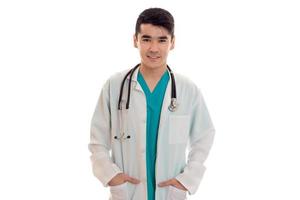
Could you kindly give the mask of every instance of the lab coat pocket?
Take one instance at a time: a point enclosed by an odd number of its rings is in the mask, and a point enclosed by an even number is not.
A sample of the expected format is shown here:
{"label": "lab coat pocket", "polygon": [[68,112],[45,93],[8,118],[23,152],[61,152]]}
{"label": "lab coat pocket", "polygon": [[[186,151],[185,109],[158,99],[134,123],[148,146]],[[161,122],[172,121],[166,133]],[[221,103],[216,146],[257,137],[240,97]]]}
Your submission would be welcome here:
{"label": "lab coat pocket", "polygon": [[187,194],[186,195],[187,192],[183,190],[177,188],[173,186],[169,186],[167,200],[186,200],[186,196]]}
{"label": "lab coat pocket", "polygon": [[127,182],[124,182],[124,183],[114,186],[110,186],[111,198],[109,199],[114,200],[127,200]]}
{"label": "lab coat pocket", "polygon": [[169,144],[173,144],[184,143],[187,141],[189,133],[189,128],[190,116],[188,115],[170,115],[169,118]]}

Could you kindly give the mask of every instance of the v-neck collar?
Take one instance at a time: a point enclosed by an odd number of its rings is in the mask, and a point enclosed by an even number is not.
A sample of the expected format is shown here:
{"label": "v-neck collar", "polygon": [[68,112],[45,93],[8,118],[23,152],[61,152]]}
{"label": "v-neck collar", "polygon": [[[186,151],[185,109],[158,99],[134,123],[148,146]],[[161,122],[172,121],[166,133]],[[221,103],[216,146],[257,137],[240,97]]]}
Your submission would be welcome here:
{"label": "v-neck collar", "polygon": [[157,83],[155,87],[151,93],[150,89],[147,84],[143,76],[140,71],[140,69],[138,69],[138,75],[137,79],[140,80],[145,87],[142,87],[146,89],[146,92],[150,95],[154,95],[152,94],[156,93],[157,88],[159,88],[159,86],[162,82],[163,80],[167,78],[169,74],[168,75],[168,71],[166,68],[166,70],[163,75],[162,75],[160,79]]}

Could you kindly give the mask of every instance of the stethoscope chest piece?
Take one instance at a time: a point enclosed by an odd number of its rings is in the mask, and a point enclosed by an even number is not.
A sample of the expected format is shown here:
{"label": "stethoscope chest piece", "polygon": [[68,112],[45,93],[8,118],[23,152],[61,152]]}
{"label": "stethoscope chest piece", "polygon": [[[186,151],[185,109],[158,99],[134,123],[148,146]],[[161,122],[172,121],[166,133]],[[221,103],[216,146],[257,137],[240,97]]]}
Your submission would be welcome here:
{"label": "stethoscope chest piece", "polygon": [[176,98],[171,98],[171,102],[168,108],[171,112],[173,112],[177,110],[177,105]]}

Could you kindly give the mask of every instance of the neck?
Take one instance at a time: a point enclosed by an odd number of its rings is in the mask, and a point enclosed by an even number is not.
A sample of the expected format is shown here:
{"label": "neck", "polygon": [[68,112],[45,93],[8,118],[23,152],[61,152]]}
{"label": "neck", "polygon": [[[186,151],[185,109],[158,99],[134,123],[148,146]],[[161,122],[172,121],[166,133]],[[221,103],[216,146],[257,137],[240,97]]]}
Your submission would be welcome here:
{"label": "neck", "polygon": [[142,64],[140,66],[140,71],[144,78],[148,80],[159,80],[164,73],[167,68],[167,66],[165,63],[163,66],[155,68],[151,68],[146,66]]}

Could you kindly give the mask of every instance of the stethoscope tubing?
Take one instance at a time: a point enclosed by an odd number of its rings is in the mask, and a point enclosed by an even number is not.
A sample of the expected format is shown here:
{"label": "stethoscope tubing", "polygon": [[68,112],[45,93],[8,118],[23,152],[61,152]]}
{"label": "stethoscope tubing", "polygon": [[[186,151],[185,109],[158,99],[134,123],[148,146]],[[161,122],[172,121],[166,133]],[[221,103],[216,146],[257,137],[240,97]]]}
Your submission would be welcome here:
{"label": "stethoscope tubing", "polygon": [[[122,100],[124,85],[128,75],[130,75],[128,87],[127,100],[126,105],[126,109],[129,109],[130,99],[130,95],[132,78],[134,71],[138,68],[140,64],[138,64],[128,72],[127,73],[122,81],[120,91],[118,102],[118,109],[121,110],[122,110],[121,102]],[[169,107],[169,110],[173,112],[175,111],[176,107],[176,101],[177,97],[176,90],[176,85],[174,75],[172,71],[168,65],[167,64],[167,68],[170,73],[171,77],[171,103]]]}

